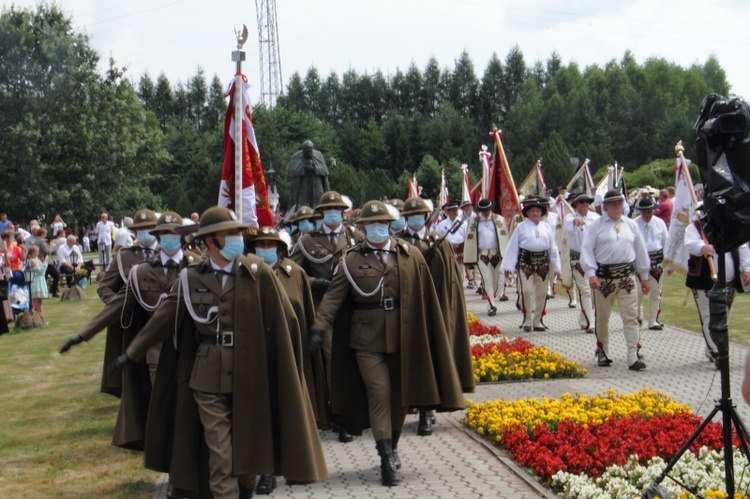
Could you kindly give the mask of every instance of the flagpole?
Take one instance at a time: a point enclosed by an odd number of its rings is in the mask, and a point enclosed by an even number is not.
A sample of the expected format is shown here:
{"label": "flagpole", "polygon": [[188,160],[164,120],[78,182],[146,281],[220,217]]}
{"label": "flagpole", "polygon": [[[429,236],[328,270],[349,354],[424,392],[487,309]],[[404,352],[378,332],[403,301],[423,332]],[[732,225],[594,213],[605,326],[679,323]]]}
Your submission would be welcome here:
{"label": "flagpole", "polygon": [[[675,151],[679,157],[681,165],[680,167],[683,175],[685,176],[693,202],[693,206],[697,205],[697,200],[687,164],[684,154],[684,148],[681,139],[675,147]],[[711,275],[712,280],[716,281],[718,276],[717,275],[713,260],[712,258],[706,258]],[[699,232],[705,244],[708,245],[709,243],[701,225],[699,221],[698,226]]]}
{"label": "flagpole", "polygon": [[243,220],[242,213],[243,163],[243,138],[242,127],[244,119],[243,112],[243,95],[242,90],[244,85],[242,75],[241,65],[246,58],[246,54],[242,48],[248,37],[248,30],[245,24],[242,31],[235,30],[237,45],[237,50],[232,52],[232,61],[236,63],[236,71],[234,85],[234,156],[235,163],[234,178],[234,210],[239,220]]}

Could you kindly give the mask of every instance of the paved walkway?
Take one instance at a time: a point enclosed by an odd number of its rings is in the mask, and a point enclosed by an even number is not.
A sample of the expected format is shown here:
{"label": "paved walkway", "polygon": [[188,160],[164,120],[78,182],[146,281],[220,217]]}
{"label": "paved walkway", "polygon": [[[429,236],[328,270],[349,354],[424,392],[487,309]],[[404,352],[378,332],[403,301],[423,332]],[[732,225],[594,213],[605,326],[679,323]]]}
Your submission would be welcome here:
{"label": "paved walkway", "polygon": [[[689,405],[698,415],[705,416],[712,410],[721,390],[718,372],[704,357],[705,343],[700,335],[669,327],[662,331],[642,330],[644,362],[649,366],[644,372],[629,371],[625,359],[625,345],[619,316],[613,314],[611,329],[612,367],[601,368],[596,365],[594,336],[580,330],[577,323],[578,310],[569,309],[566,295],[548,301],[548,314],[544,322],[551,328],[545,332],[524,333],[518,328],[522,318],[512,301],[499,303],[496,317],[487,317],[487,305],[473,291],[467,290],[467,308],[486,324],[497,325],[507,336],[522,336],[537,345],[543,346],[583,365],[589,372],[584,379],[574,379],[482,384],[469,397],[476,401],[482,400],[557,397],[566,392],[591,395],[612,388],[621,393],[633,393],[646,387],[666,393]],[[287,486],[281,478],[272,497],[474,497],[519,498],[556,497],[528,473],[519,467],[501,450],[494,448],[464,429],[460,423],[463,412],[438,416],[432,437],[416,436],[416,416],[408,416],[399,450],[403,465],[401,486],[390,488],[380,486],[379,461],[370,432],[347,444],[340,444],[330,431],[321,435],[330,476],[327,482],[306,486]],[[750,422],[750,409],[742,399],[740,391],[746,347],[731,345],[730,352],[732,394],[743,422]],[[166,498],[166,474],[158,481],[154,497]]]}

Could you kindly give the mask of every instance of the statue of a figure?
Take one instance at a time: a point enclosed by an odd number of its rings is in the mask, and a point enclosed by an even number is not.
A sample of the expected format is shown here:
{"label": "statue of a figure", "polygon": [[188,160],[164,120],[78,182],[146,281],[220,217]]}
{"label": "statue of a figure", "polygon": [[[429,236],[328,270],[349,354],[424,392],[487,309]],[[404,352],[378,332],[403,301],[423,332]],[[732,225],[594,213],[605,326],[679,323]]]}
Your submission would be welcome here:
{"label": "statue of a figure", "polygon": [[302,148],[291,156],[288,168],[288,174],[290,178],[290,199],[289,206],[316,206],[324,192],[330,191],[328,179],[328,169],[323,154],[319,151],[314,149],[314,145],[309,139],[302,144]]}

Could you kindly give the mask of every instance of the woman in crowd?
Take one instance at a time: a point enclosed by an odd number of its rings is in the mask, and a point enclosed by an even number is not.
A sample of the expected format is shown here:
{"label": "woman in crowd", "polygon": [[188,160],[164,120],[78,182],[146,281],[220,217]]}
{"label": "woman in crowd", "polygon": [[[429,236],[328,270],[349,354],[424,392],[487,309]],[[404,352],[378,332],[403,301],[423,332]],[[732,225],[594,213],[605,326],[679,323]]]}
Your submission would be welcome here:
{"label": "woman in crowd", "polygon": [[56,238],[58,234],[63,233],[65,229],[66,225],[59,214],[56,215],[52,224],[52,238]]}
{"label": "woman in crowd", "polygon": [[34,311],[43,314],[43,300],[49,297],[45,275],[48,264],[39,259],[39,248],[33,244],[28,250],[27,257],[27,264],[33,274],[33,280],[31,284],[31,301]]}

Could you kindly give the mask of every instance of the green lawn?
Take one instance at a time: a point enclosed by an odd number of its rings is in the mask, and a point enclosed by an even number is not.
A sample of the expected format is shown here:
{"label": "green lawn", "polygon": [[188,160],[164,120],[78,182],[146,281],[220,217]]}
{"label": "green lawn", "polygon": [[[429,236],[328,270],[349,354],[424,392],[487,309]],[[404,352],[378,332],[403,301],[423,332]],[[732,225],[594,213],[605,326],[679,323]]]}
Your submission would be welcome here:
{"label": "green lawn", "polygon": [[143,468],[141,453],[119,449],[109,445],[120,400],[99,392],[105,335],[103,331],[90,343],[83,343],[64,356],[56,353],[62,344],[103,307],[93,284],[86,289],[87,300],[79,302],[61,302],[55,298],[44,301],[45,319],[50,323],[44,328],[17,332],[0,336],[0,349],[3,359],[0,365],[0,463],[0,497],[152,497],[157,474]]}
{"label": "green lawn", "polygon": [[[659,318],[662,323],[698,333],[701,332],[700,320],[692,294],[685,286],[685,276],[676,273],[671,276],[666,276],[662,294],[662,313]],[[729,341],[746,346],[750,346],[750,316],[747,312],[747,308],[750,303],[750,293],[737,293],[730,318],[729,331]]]}

